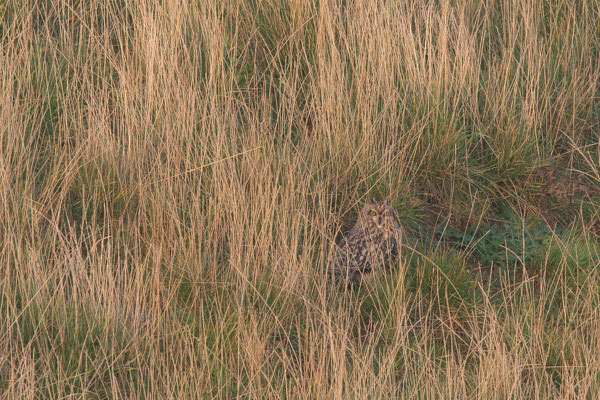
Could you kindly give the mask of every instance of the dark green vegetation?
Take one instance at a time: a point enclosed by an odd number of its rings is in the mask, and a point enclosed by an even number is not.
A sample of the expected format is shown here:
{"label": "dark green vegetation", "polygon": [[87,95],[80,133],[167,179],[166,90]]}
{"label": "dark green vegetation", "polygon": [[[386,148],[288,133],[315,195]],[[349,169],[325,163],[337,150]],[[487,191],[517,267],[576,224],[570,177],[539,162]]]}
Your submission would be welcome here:
{"label": "dark green vegetation", "polygon": [[[600,13],[599,1],[359,1],[355,2],[233,1],[229,2],[8,0],[0,5],[0,318],[0,398],[517,398],[596,398],[600,388],[600,144]],[[407,245],[390,271],[373,274],[359,285],[343,288],[326,278],[334,236],[351,226],[364,201],[389,198],[407,231]]]}

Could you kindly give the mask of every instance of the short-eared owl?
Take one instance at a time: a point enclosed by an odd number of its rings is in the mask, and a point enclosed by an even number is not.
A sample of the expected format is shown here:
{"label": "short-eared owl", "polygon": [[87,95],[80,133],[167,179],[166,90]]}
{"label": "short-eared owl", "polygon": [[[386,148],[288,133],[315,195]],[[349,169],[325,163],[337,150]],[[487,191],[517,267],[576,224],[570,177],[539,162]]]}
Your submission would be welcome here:
{"label": "short-eared owl", "polygon": [[356,281],[364,274],[388,263],[392,257],[397,255],[402,238],[402,232],[395,212],[391,205],[388,201],[371,201],[364,206],[359,215],[355,226],[343,237],[336,244],[336,253],[334,263],[334,270],[336,275],[351,281]]}

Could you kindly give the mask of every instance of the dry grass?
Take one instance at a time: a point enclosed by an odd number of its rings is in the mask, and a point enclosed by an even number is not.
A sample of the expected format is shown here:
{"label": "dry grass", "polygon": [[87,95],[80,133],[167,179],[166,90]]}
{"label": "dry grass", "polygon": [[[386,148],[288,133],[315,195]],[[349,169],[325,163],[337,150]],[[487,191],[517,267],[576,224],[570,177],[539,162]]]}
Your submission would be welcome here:
{"label": "dry grass", "polygon": [[[600,390],[600,287],[599,202],[594,193],[552,200],[534,171],[549,164],[592,188],[600,182],[599,158],[600,1],[294,1],[233,2],[8,0],[0,5],[0,386],[3,398],[596,398]],[[389,198],[415,241],[390,273],[371,277],[360,287],[347,291],[324,278],[333,239],[368,198]],[[487,239],[462,236],[462,247],[433,239],[436,226],[460,232],[497,225],[511,215],[517,228],[537,216],[554,232],[531,249],[523,233],[522,251],[505,243],[507,257],[487,264],[478,261],[477,251]]]}

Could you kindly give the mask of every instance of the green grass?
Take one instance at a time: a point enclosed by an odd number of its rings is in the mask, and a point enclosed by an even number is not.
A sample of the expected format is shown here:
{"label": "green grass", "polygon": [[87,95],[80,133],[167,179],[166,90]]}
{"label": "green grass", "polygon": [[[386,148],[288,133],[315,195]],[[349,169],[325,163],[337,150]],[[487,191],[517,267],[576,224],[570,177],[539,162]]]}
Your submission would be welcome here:
{"label": "green grass", "polygon": [[[482,1],[350,2],[241,1],[227,2],[18,1],[11,0],[0,6],[0,318],[0,398],[596,398],[600,387],[600,274],[600,191],[599,2]],[[370,199],[389,199],[407,233],[400,260],[356,285],[345,287],[328,278],[333,240],[352,225],[363,204]]]}

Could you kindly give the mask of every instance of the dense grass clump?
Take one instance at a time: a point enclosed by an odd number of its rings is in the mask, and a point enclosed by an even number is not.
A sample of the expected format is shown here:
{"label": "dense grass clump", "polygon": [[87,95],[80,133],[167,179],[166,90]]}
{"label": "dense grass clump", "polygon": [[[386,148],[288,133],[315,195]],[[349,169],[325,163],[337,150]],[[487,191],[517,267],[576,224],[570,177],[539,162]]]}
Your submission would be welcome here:
{"label": "dense grass clump", "polygon": [[[600,390],[600,95],[600,1],[288,1],[120,1],[8,0],[0,5],[0,308],[0,398],[587,398],[596,398]],[[386,198],[393,204],[407,233],[401,256],[391,267],[347,288],[327,277],[335,237],[350,227],[365,200]]]}

